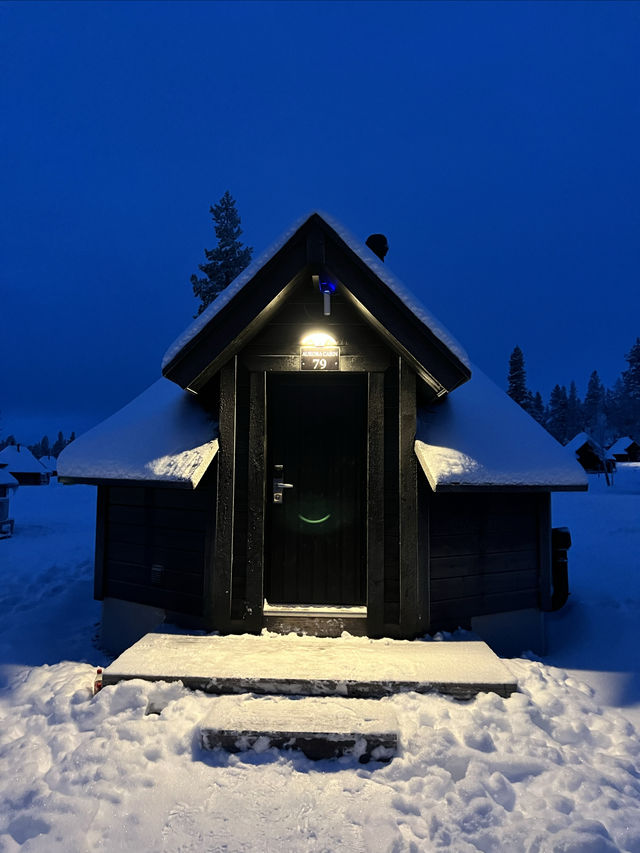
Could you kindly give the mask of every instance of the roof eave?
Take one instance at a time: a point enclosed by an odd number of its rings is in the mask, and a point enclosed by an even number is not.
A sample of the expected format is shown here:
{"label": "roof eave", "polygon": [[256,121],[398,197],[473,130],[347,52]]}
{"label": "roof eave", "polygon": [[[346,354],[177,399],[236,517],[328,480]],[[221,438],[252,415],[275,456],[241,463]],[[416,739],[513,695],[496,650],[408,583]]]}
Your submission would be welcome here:
{"label": "roof eave", "polygon": [[588,484],[535,484],[531,485],[523,484],[464,484],[448,483],[446,484],[437,484],[433,490],[437,493],[466,492],[493,492],[497,491],[504,492],[584,492],[588,491]]}
{"label": "roof eave", "polygon": [[163,480],[143,479],[131,478],[133,479],[93,477],[76,477],[68,476],[58,476],[58,483],[65,485],[85,485],[119,487],[137,487],[170,488],[188,490],[193,490],[197,488],[197,484],[190,480]]}

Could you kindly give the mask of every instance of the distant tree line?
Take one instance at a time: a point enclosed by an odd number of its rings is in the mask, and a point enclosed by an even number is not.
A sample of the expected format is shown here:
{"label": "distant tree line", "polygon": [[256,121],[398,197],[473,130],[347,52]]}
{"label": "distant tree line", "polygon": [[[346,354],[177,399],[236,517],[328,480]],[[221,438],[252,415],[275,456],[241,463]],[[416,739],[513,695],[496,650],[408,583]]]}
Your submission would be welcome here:
{"label": "distant tree line", "polygon": [[515,347],[509,359],[508,395],[564,445],[580,432],[585,431],[603,448],[607,448],[618,438],[623,436],[640,437],[640,337],[625,356],[629,368],[623,371],[611,388],[605,388],[596,370],[592,372],[588,382],[584,399],[579,398],[575,381],[571,381],[568,392],[565,385],[555,385],[546,404],[538,390],[534,394],[527,386],[524,356],[519,346]]}
{"label": "distant tree line", "polygon": [[[73,430],[69,437],[65,438],[61,430],[59,431],[57,438],[52,444],[48,436],[44,435],[40,441],[34,444],[26,445],[33,454],[38,459],[43,456],[52,456],[57,458],[61,451],[70,443],[75,440],[76,436]],[[22,443],[17,441],[14,435],[10,435],[5,439],[0,439],[0,450],[10,445],[17,445]]]}

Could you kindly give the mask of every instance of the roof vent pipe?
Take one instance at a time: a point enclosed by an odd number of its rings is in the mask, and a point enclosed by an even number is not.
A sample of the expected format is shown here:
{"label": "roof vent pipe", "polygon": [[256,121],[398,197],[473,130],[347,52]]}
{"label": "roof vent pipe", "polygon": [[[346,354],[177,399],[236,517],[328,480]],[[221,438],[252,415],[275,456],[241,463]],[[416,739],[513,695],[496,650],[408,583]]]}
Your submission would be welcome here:
{"label": "roof vent pipe", "polygon": [[377,233],[369,236],[366,241],[366,245],[370,248],[372,252],[380,258],[384,262],[385,257],[389,249],[388,241],[385,235]]}

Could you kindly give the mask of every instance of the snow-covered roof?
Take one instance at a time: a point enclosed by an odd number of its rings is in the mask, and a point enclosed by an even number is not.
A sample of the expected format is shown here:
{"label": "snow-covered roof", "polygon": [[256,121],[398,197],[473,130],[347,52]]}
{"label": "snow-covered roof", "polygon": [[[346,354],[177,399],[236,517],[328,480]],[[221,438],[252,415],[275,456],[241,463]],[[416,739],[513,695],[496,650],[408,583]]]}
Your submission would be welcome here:
{"label": "snow-covered roof", "polygon": [[593,438],[583,431],[579,433],[565,445],[566,449],[570,450],[577,453],[583,446],[588,445],[598,456],[605,458],[610,458],[610,453],[602,448]]}
{"label": "snow-covered roof", "polygon": [[633,438],[628,436],[618,439],[609,449],[609,454],[625,454],[629,448],[632,444],[636,443]]}
{"label": "snow-covered roof", "polygon": [[57,471],[57,458],[54,456],[48,455],[44,455],[39,458],[39,461],[47,471],[52,472]]}
{"label": "snow-covered roof", "polygon": [[13,473],[35,473],[44,474],[48,472],[45,469],[28,448],[23,445],[9,445],[0,452],[0,462],[7,463],[8,470]]}
{"label": "snow-covered roof", "polygon": [[163,377],[118,412],[68,445],[58,457],[58,475],[60,479],[95,480],[132,480],[169,483],[195,488],[218,451],[218,432],[216,423],[190,394]]}
{"label": "snow-covered roof", "polygon": [[586,432],[582,431],[576,435],[568,442],[564,445],[566,449],[576,452],[585,445],[587,445],[592,448],[597,452],[599,449],[597,444]]}
{"label": "snow-covered roof", "polygon": [[536,487],[559,490],[587,489],[587,479],[585,473],[571,452],[564,448],[515,402],[478,369],[473,366],[471,379],[440,403],[420,410],[415,447],[420,464],[434,490],[461,487]]}
{"label": "snow-covered roof", "polygon": [[0,462],[0,486],[18,486],[18,482],[12,475],[9,471],[5,462]]}
{"label": "snow-covered roof", "polygon": [[469,358],[464,349],[453,336],[422,304],[409,290],[366,245],[355,237],[336,220],[325,213],[313,211],[297,221],[274,243],[248,266],[184,331],[172,344],[165,353],[162,364],[163,370],[180,352],[243,288],[290,239],[311,216],[317,215],[329,225],[358,257],[406,306],[466,366],[470,366]]}

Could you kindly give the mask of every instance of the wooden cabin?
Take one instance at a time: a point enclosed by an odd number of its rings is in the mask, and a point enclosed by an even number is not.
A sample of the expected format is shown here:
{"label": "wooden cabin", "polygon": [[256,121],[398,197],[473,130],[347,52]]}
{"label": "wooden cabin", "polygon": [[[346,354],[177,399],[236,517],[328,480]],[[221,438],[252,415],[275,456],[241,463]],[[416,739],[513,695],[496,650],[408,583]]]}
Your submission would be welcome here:
{"label": "wooden cabin", "polygon": [[640,462],[640,446],[632,437],[627,436],[619,439],[610,447],[608,453],[618,462],[626,463],[627,462]]}
{"label": "wooden cabin", "polygon": [[45,470],[49,472],[51,478],[52,477],[57,476],[57,457],[50,455],[42,455],[38,460]]}
{"label": "wooden cabin", "polygon": [[20,485],[48,485],[50,481],[50,475],[35,457],[28,448],[20,444],[6,446],[0,453],[0,462],[6,463],[8,470]]}
{"label": "wooden cabin", "polygon": [[565,445],[566,448],[574,453],[576,458],[579,463],[587,473],[611,473],[615,468],[616,461],[609,451],[605,450],[593,439],[585,432],[581,432]]}
{"label": "wooden cabin", "polygon": [[14,520],[11,516],[10,507],[10,499],[12,494],[18,487],[18,483],[8,470],[8,463],[4,462],[0,462],[0,538],[7,538],[12,535],[14,528]]}
{"label": "wooden cabin", "polygon": [[188,627],[223,632],[297,631],[331,636],[342,633],[407,638],[461,626],[473,629],[490,641],[513,639],[519,648],[543,648],[543,611],[550,609],[553,594],[550,492],[586,489],[586,476],[575,460],[502,391],[472,366],[464,350],[371,251],[326,216],[314,213],[296,226],[234,281],[166,352],[159,381],[121,411],[67,447],[57,461],[60,482],[98,485],[95,596],[103,601],[104,644],[117,651],[164,619]]}

